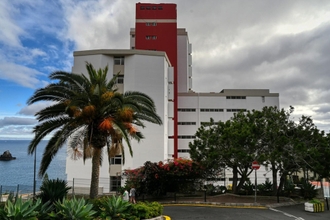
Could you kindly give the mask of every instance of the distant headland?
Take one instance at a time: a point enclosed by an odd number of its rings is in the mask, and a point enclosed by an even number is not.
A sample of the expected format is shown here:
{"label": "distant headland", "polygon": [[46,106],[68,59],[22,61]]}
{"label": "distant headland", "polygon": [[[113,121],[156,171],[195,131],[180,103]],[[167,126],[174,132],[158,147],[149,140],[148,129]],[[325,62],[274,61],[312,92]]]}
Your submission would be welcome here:
{"label": "distant headland", "polygon": [[6,151],[1,155],[0,156],[0,161],[7,161],[16,159],[16,157],[13,157],[9,151],[8,149],[7,151]]}

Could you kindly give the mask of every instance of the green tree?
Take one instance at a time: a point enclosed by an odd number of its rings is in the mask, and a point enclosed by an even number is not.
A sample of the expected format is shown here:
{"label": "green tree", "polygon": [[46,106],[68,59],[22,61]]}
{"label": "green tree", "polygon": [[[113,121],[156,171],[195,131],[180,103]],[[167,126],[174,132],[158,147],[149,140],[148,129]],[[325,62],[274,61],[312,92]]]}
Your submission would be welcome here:
{"label": "green tree", "polygon": [[[207,174],[215,174],[220,172],[224,165],[233,169],[233,191],[238,192],[252,171],[251,166],[252,161],[258,158],[259,138],[258,140],[259,129],[256,123],[256,118],[254,112],[247,111],[249,112],[240,112],[236,114],[229,120],[225,122],[219,122],[215,124],[211,118],[209,126],[201,126],[196,133],[196,139],[189,145],[191,158],[202,165],[208,170]],[[242,176],[240,181],[238,184],[238,175]]]}
{"label": "green tree", "polygon": [[271,168],[272,172],[273,182],[273,194],[275,195],[282,187],[278,189],[278,182],[277,177],[278,173],[282,173],[282,185],[283,185],[289,170],[284,169],[284,164],[290,164],[289,162],[292,155],[292,142],[293,134],[292,130],[294,126],[294,122],[290,120],[290,114],[294,111],[293,106],[287,111],[270,106],[271,107],[264,107],[259,113],[258,126],[262,132],[260,134],[260,146],[261,144],[259,155],[263,159],[263,163]]}
{"label": "green tree", "polygon": [[53,73],[48,77],[54,82],[43,88],[37,90],[28,101],[28,105],[40,101],[53,101],[51,105],[37,112],[36,115],[39,124],[34,127],[34,137],[28,147],[28,153],[33,154],[41,140],[48,135],[52,135],[44,151],[39,172],[40,176],[44,175],[53,158],[70,137],[69,147],[76,149],[78,145],[83,147],[83,159],[92,158],[92,169],[90,193],[90,197],[94,198],[98,195],[98,191],[100,167],[102,163],[102,151],[105,146],[108,151],[109,159],[120,150],[124,158],[122,139],[127,143],[131,156],[133,153],[131,148],[130,137],[138,141],[144,137],[137,127],[145,127],[143,120],[160,125],[162,122],[160,117],[156,113],[156,109],[153,100],[144,93],[133,91],[122,94],[116,91],[116,76],[109,81],[107,77],[108,67],[96,71],[91,63],[86,63],[86,67],[88,75],[71,73],[59,71]]}
{"label": "green tree", "polygon": [[189,143],[190,153],[190,157],[195,161],[199,163],[203,168],[203,178],[216,177],[222,171],[225,164],[221,157],[221,151],[218,149],[226,147],[220,145],[225,144],[221,140],[222,134],[226,125],[224,122],[219,122],[215,123],[213,119],[211,118],[209,123],[203,123],[198,129],[195,135],[197,138],[191,143]]}
{"label": "green tree", "polygon": [[[320,132],[314,124],[310,117],[302,116],[297,123],[290,119],[293,107],[288,110],[280,109],[276,107],[265,107],[260,111],[254,110],[235,114],[231,119],[225,122],[216,123],[211,119],[210,124],[206,126],[202,125],[196,133],[196,138],[193,143],[190,143],[190,153],[192,159],[204,165],[208,171],[208,175],[220,169],[225,165],[233,169],[233,191],[237,193],[244,183],[251,172],[251,162],[255,159],[264,165],[270,166],[273,173],[273,194],[281,195],[280,194],[289,176],[302,169],[307,170],[311,170],[318,174],[320,178],[329,178],[330,174],[329,169],[330,163],[328,159],[330,156],[330,143],[329,139],[330,135],[326,136],[324,132]],[[241,177],[241,181],[237,185],[238,173]],[[277,175],[280,174],[280,180],[278,185]]]}
{"label": "green tree", "polygon": [[[330,162],[329,160],[330,156],[330,149],[329,140],[330,134],[325,135],[324,131],[320,131],[314,124],[312,119],[309,117],[303,116],[299,121],[297,128],[298,132],[297,133],[296,149],[297,147],[301,153],[302,160],[301,164],[304,174],[304,180],[307,181],[309,177],[308,176],[308,171],[313,171],[317,179],[322,183],[322,178],[330,178],[330,170],[329,172]],[[322,189],[324,187],[321,185]]]}

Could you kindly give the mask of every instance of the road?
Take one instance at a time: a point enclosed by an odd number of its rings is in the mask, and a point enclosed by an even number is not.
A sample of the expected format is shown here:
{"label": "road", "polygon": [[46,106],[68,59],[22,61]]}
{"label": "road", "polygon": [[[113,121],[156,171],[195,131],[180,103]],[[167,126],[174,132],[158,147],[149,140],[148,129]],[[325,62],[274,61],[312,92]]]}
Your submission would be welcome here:
{"label": "road", "polygon": [[284,207],[280,207],[272,209],[262,209],[240,208],[225,208],[209,207],[205,206],[201,207],[191,206],[164,206],[164,215],[169,216],[173,220],[200,220],[202,219],[213,220],[276,220],[330,220],[330,211],[326,211],[321,213],[315,213],[305,212],[303,204],[297,205]]}

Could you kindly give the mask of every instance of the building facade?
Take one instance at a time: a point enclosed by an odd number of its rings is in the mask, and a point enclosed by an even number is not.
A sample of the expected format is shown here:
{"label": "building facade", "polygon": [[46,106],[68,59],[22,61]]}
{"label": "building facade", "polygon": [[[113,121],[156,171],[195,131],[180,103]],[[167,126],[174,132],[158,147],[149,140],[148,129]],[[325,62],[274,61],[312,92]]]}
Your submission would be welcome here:
{"label": "building facade", "polygon": [[[109,78],[120,72],[117,84],[119,91],[140,91],[149,95],[155,101],[157,112],[163,120],[163,126],[148,124],[142,132],[146,138],[139,143],[132,142],[133,158],[127,154],[124,165],[120,155],[111,160],[111,166],[104,164],[101,168],[100,192],[106,192],[115,191],[118,186],[125,183],[119,180],[124,169],[133,169],[141,166],[147,161],[157,162],[180,157],[189,158],[189,144],[195,137],[195,133],[202,123],[209,122],[211,117],[216,121],[225,121],[230,119],[234,113],[243,110],[260,110],[265,106],[279,106],[279,93],[270,93],[268,89],[225,89],[219,92],[205,93],[194,92],[192,88],[192,49],[186,30],[182,28],[177,28],[176,19],[176,4],[154,4],[136,3],[136,20],[135,27],[130,30],[130,49],[124,50],[95,50],[74,52],[74,64],[71,72],[78,73],[86,73],[85,62],[91,62],[96,69],[109,65]],[[68,182],[83,189],[89,187],[91,172],[91,162],[73,161],[68,154],[66,169]]]}

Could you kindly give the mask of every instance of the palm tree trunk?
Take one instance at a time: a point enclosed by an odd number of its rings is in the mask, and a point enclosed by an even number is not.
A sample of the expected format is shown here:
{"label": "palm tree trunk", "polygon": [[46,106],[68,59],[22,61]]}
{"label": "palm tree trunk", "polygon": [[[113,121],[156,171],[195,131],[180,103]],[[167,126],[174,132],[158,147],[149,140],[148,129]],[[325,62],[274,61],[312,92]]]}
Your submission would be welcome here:
{"label": "palm tree trunk", "polygon": [[92,164],[91,184],[90,189],[90,199],[92,199],[97,198],[98,194],[99,183],[100,167],[101,152],[102,152],[101,148],[94,147],[93,151]]}

